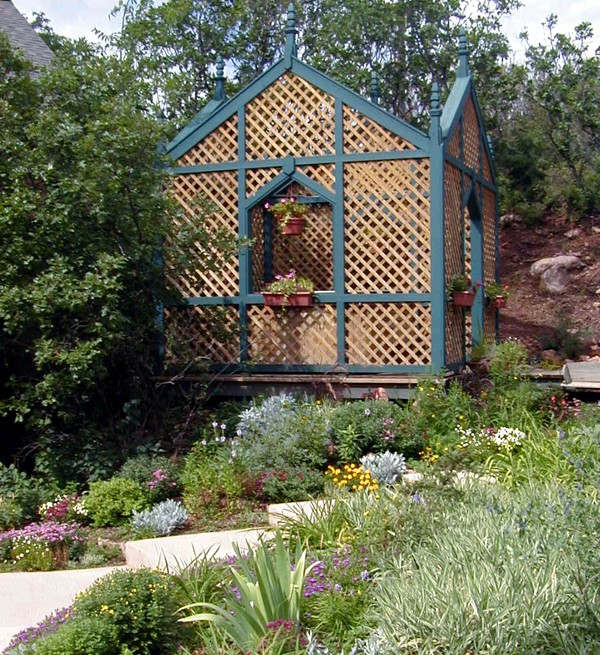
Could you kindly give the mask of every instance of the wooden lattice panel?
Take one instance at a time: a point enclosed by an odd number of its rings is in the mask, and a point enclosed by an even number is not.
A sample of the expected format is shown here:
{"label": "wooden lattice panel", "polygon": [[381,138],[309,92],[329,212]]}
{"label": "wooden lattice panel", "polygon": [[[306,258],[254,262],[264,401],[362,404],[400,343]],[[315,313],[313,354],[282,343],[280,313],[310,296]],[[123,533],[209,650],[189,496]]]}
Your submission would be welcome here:
{"label": "wooden lattice panel", "polygon": [[344,105],[343,115],[344,153],[383,152],[409,150],[414,150],[415,146],[401,137],[387,130],[374,121],[368,118],[354,109]]}
{"label": "wooden lattice panel", "polygon": [[288,72],[246,105],[246,155],[249,160],[256,160],[289,156],[297,157],[330,154],[334,153],[334,101],[332,97],[298,76]]}
{"label": "wooden lattice panel", "polygon": [[346,164],[344,169],[345,189],[345,252],[346,290],[351,293],[384,292],[428,292],[430,288],[429,193],[429,160],[403,160],[353,163]]}
{"label": "wooden lattice panel", "polygon": [[484,316],[484,341],[486,344],[495,341],[496,335],[496,309],[489,306],[485,309]]}
{"label": "wooden lattice panel", "polygon": [[251,227],[252,249],[252,291],[259,292],[264,288],[265,284],[264,257],[264,215],[262,206],[256,206],[251,213]]}
{"label": "wooden lattice panel", "polygon": [[334,191],[335,179],[335,173],[334,166],[330,164],[321,164],[319,165],[313,165],[300,167],[300,172],[323,186],[331,191]]}
{"label": "wooden lattice panel", "polygon": [[235,161],[237,160],[237,152],[238,146],[237,139],[238,135],[237,126],[237,116],[234,116],[226,121],[219,127],[212,132],[178,160],[179,166],[187,166]]}
{"label": "wooden lattice panel", "polygon": [[483,175],[486,180],[490,182],[493,182],[492,178],[491,165],[488,155],[485,149],[483,151]]}
{"label": "wooden lattice panel", "polygon": [[470,96],[465,106],[463,118],[464,122],[464,160],[466,165],[472,168],[476,171],[480,172],[480,129],[474,102]]}
{"label": "wooden lattice panel", "polygon": [[348,364],[369,365],[429,365],[431,361],[431,316],[429,306],[414,303],[359,303],[348,305],[345,310],[346,332],[346,347]]}
{"label": "wooden lattice panel", "polygon": [[[445,206],[444,210],[445,232],[445,277],[446,285],[456,275],[461,274],[464,270],[463,231],[462,218],[461,183],[461,171],[450,164],[446,164],[444,181],[445,191]],[[446,304],[446,363],[449,365],[461,362],[463,358],[464,336],[464,329],[463,312]]]}
{"label": "wooden lattice panel", "polygon": [[448,142],[447,149],[448,154],[456,158],[456,159],[460,159],[461,155],[460,144],[461,122],[462,121],[458,121],[455,127],[451,137]]}
{"label": "wooden lattice panel", "polygon": [[337,361],[336,324],[336,314],[334,305],[318,304],[306,309],[294,308],[273,308],[261,306],[252,306],[248,308],[248,333],[250,357],[253,363],[282,364],[334,365]]}
{"label": "wooden lattice panel", "polygon": [[330,205],[310,205],[310,210],[305,216],[305,227],[301,235],[295,236],[286,236],[281,234],[280,230],[275,229],[273,259],[273,270],[275,274],[285,274],[292,268],[300,275],[308,277],[313,281],[316,290],[333,290],[333,246],[332,209]]}
{"label": "wooden lattice panel", "polygon": [[496,278],[496,241],[497,237],[496,230],[496,196],[494,192],[484,187],[483,194],[483,247],[484,269],[484,279],[485,283],[495,282]]}
{"label": "wooden lattice panel", "polygon": [[[196,218],[195,203],[200,195],[214,204],[215,211],[205,220],[204,227],[213,233],[217,233],[236,241],[238,237],[237,177],[236,171],[221,171],[212,173],[178,175],[173,177],[171,191],[173,196],[183,208],[185,213],[182,221],[192,227],[198,219]],[[188,297],[209,296],[238,296],[238,259],[235,255],[225,259],[219,251],[196,242],[193,252],[184,254],[193,262],[181,278],[170,281]]]}
{"label": "wooden lattice panel", "polygon": [[246,197],[252,196],[258,191],[267,183],[276,177],[281,172],[281,168],[268,168],[248,169],[246,172]]}
{"label": "wooden lattice panel", "polygon": [[204,366],[211,363],[225,364],[239,362],[239,347],[238,310],[234,307],[212,306],[208,307],[187,306],[183,307],[173,307],[165,310],[164,330],[165,334],[165,363],[168,368],[178,367],[193,371],[195,366]]}

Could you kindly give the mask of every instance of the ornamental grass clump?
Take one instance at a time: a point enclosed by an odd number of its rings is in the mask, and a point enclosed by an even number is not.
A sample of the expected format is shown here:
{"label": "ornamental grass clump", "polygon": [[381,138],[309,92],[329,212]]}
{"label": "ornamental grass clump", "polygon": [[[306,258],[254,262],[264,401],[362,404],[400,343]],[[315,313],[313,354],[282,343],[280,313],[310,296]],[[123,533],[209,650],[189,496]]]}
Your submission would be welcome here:
{"label": "ornamental grass clump", "polygon": [[338,488],[358,492],[362,491],[375,492],[379,489],[379,485],[378,480],[373,477],[370,471],[359,465],[353,463],[351,464],[346,464],[341,468],[330,465],[326,472],[326,478]]}

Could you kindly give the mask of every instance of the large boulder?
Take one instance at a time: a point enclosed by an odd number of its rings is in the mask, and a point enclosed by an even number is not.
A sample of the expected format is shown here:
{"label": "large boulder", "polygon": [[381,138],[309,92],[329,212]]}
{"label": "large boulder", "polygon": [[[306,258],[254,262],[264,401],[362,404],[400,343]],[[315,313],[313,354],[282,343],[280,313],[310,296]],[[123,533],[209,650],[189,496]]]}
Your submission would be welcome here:
{"label": "large boulder", "polygon": [[533,263],[530,269],[531,274],[540,277],[540,288],[542,292],[558,295],[565,293],[570,285],[570,272],[586,267],[585,263],[576,255],[558,255],[558,256],[541,259]]}

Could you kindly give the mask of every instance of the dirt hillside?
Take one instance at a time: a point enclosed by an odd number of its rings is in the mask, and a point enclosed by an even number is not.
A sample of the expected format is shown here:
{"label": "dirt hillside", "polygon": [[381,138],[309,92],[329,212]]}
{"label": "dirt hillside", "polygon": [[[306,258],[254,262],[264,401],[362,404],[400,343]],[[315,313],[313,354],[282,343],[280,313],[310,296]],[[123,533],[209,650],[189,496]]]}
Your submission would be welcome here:
{"label": "dirt hillside", "polygon": [[[561,357],[575,357],[571,347],[579,343],[578,354],[583,358],[600,354],[598,343],[600,339],[600,216],[575,224],[556,217],[548,217],[535,227],[527,226],[516,216],[503,217],[500,238],[501,260],[501,282],[509,284],[511,293],[507,308],[501,311],[501,338],[515,337],[522,340],[534,356],[549,348],[561,351]],[[540,290],[539,279],[530,273],[530,267],[537,260],[562,254],[578,256],[585,265],[583,269],[570,273],[568,292],[558,295],[551,295]]]}

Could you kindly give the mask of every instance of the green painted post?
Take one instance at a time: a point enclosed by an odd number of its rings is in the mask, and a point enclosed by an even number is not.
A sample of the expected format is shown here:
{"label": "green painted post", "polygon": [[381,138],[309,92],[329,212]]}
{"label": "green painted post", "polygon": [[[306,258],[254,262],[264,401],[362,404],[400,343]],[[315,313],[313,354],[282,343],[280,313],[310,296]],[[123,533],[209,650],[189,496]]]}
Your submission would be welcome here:
{"label": "green painted post", "polygon": [[345,304],[344,300],[345,284],[345,255],[344,232],[344,165],[342,160],[343,152],[343,102],[337,97],[334,104],[335,118],[334,130],[336,161],[335,166],[335,190],[336,198],[332,209],[333,232],[333,274],[334,294],[336,305],[337,345],[337,363],[346,364],[345,325]]}
{"label": "green painted post", "polygon": [[445,313],[446,309],[445,294],[445,280],[444,189],[444,166],[442,136],[440,124],[441,113],[439,87],[435,82],[432,87],[429,132],[431,159],[430,184],[431,189],[430,198],[431,288],[431,339],[432,369],[434,373],[439,373],[446,363],[445,342]]}
{"label": "green painted post", "polygon": [[[241,244],[247,244],[250,238],[249,219],[249,213],[246,201],[246,182],[245,169],[242,164],[245,160],[245,109],[243,105],[238,111],[238,160],[239,164],[238,173],[238,236]],[[247,302],[250,289],[251,256],[252,252],[249,246],[242,246],[239,251],[238,261],[239,271],[239,323],[240,345],[240,363],[248,361],[247,316]]]}
{"label": "green painted post", "polygon": [[379,87],[379,83],[377,71],[373,70],[371,74],[370,99],[373,104],[379,105],[380,92]]}

